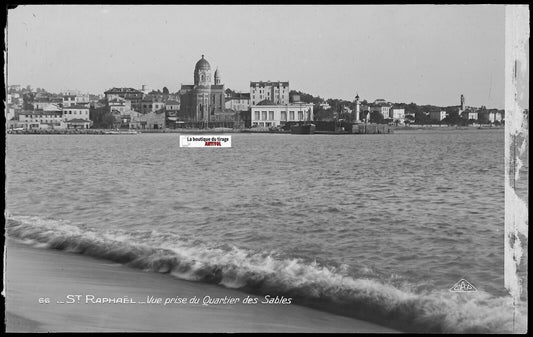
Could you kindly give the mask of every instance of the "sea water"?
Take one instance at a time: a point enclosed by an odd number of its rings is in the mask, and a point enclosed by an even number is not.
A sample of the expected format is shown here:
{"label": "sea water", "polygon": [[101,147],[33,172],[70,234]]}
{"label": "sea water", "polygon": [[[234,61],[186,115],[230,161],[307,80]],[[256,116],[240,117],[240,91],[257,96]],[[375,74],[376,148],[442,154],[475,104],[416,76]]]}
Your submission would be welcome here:
{"label": "sea water", "polygon": [[[290,296],[293,302],[409,330],[459,332],[512,331],[513,308],[504,286],[504,130],[471,130],[413,131],[382,135],[332,135],[232,134],[232,148],[179,148],[179,134],[104,135],[7,135],[6,164],[6,202],[9,236],[39,245],[107,259],[145,270],[168,273],[178,278],[201,282],[210,282],[249,293]],[[476,288],[477,292],[455,293],[449,290],[462,278]]]}

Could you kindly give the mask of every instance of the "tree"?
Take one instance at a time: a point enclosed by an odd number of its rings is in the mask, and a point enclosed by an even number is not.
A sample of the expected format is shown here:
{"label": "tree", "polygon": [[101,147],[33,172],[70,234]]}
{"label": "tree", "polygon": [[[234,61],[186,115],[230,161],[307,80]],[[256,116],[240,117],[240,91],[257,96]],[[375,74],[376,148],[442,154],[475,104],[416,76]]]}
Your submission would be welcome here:
{"label": "tree", "polygon": [[167,87],[163,87],[163,94],[165,95],[169,95],[169,91]]}
{"label": "tree", "polygon": [[23,96],[23,110],[32,110],[33,108],[34,94],[30,92],[28,93],[24,93]]}
{"label": "tree", "polygon": [[462,120],[457,110],[449,110],[451,111],[447,112],[447,116],[441,122],[449,125],[458,125],[462,124]]}
{"label": "tree", "polygon": [[384,124],[384,118],[380,111],[371,111],[370,114],[370,123]]}
{"label": "tree", "polygon": [[430,123],[429,122],[429,117],[424,112],[420,111],[416,111],[415,114],[415,123],[421,125]]}
{"label": "tree", "polygon": [[115,123],[115,117],[114,117],[112,112],[110,111],[108,111],[104,113],[101,120],[102,121],[101,124],[103,128],[113,128]]}

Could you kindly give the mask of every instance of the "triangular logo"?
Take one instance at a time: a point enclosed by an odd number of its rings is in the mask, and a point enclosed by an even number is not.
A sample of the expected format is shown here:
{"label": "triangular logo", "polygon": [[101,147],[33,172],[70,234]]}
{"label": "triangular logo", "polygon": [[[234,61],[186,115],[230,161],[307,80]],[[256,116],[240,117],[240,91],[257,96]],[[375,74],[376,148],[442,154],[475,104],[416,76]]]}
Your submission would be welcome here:
{"label": "triangular logo", "polygon": [[450,289],[451,292],[476,292],[477,290],[471,283],[464,279],[461,279],[451,288]]}

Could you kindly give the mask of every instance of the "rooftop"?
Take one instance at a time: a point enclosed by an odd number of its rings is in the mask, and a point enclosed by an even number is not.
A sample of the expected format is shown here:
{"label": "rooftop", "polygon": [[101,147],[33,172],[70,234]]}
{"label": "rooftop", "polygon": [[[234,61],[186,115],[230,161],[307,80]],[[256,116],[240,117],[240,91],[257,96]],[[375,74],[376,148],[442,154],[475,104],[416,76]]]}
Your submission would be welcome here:
{"label": "rooftop", "polygon": [[267,82],[259,81],[257,82],[251,81],[250,84],[251,87],[259,86],[260,87],[271,86],[278,87],[280,86],[287,87],[289,86],[289,82],[277,81],[278,82],[265,81]]}
{"label": "rooftop", "polygon": [[28,115],[62,115],[62,112],[60,111],[45,111],[38,110],[34,111],[21,111],[17,114]]}
{"label": "rooftop", "polygon": [[124,93],[129,93],[142,94],[142,92],[136,89],[130,88],[118,88],[114,87],[114,88],[108,90],[104,92],[105,94]]}
{"label": "rooftop", "polygon": [[88,111],[89,107],[82,105],[73,105],[69,107],[65,107],[62,109],[66,110],[73,109],[87,109]]}
{"label": "rooftop", "polygon": [[250,99],[250,93],[234,93],[234,94],[226,99],[226,100],[243,99]]}

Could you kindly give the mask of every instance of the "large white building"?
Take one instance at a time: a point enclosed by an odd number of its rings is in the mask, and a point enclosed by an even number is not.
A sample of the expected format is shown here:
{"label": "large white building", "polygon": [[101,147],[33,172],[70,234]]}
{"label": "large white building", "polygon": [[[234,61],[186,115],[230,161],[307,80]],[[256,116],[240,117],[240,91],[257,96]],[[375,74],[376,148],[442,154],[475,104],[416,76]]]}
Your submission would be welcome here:
{"label": "large white building", "polygon": [[478,115],[479,120],[480,120],[485,123],[489,123],[502,122],[503,118],[503,114],[500,111],[492,109],[494,110],[487,110],[479,112]]}
{"label": "large white building", "polygon": [[282,81],[274,82],[269,81],[265,82],[262,81],[256,82],[251,81],[250,84],[250,103],[252,106],[257,104],[265,100],[271,101],[275,104],[280,105],[289,104],[289,82],[280,82]]}
{"label": "large white building", "polygon": [[15,123],[17,127],[21,127],[27,130],[42,129],[61,129],[66,127],[63,122],[62,115],[62,111],[21,111],[18,115],[18,122]]}
{"label": "large white building", "polygon": [[63,109],[63,121],[66,125],[66,128],[78,128],[87,129],[92,126],[92,122],[89,116],[89,108],[81,105],[72,105],[74,106],[67,107]]}
{"label": "large white building", "polygon": [[393,122],[403,124],[405,121],[405,109],[401,108],[391,108],[389,112],[390,114],[390,118],[392,118]]}
{"label": "large white building", "polygon": [[301,122],[310,120],[313,121],[313,104],[301,103],[293,103],[281,105],[275,104],[267,104],[255,105],[251,107],[251,123],[252,127],[273,127],[282,126],[289,122]]}
{"label": "large white building", "polygon": [[461,115],[463,119],[470,120],[477,120],[478,118],[478,113],[476,110],[467,108],[466,110],[462,111]]}

